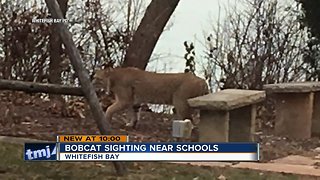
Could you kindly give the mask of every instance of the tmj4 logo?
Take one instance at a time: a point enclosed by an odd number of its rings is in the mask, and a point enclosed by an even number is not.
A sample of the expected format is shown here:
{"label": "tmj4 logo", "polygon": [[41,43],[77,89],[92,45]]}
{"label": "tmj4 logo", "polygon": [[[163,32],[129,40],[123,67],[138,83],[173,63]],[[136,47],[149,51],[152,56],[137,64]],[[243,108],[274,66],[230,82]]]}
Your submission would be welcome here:
{"label": "tmj4 logo", "polygon": [[57,152],[56,143],[26,143],[25,146],[25,160],[56,160],[56,156]]}

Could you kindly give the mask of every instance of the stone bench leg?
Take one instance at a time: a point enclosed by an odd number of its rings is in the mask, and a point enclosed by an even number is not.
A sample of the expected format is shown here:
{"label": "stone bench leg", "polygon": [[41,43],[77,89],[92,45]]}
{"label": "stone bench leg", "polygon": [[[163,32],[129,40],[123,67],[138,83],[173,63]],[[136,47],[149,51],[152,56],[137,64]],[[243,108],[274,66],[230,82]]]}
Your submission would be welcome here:
{"label": "stone bench leg", "polygon": [[312,134],[313,136],[317,136],[320,137],[320,92],[316,92],[314,95],[314,103],[313,108],[312,125]]}
{"label": "stone bench leg", "polygon": [[229,111],[221,111],[223,110],[218,111],[200,110],[200,122],[198,126],[199,128],[199,141],[202,142],[244,142],[253,141],[253,135],[255,128],[255,122],[256,110],[255,105],[251,106],[247,106],[237,109]]}
{"label": "stone bench leg", "polygon": [[229,112],[225,111],[200,110],[200,123],[198,124],[199,132],[199,142],[228,142],[229,136]]}
{"label": "stone bench leg", "polygon": [[306,139],[311,137],[311,131],[313,104],[314,93],[280,93],[275,95],[276,102],[275,105],[276,111],[275,128],[275,132],[277,135],[284,136],[296,139]]}
{"label": "stone bench leg", "polygon": [[230,111],[229,133],[229,141],[232,142],[249,142],[254,141],[255,126],[256,114],[256,105],[248,105],[250,106],[246,106]]}

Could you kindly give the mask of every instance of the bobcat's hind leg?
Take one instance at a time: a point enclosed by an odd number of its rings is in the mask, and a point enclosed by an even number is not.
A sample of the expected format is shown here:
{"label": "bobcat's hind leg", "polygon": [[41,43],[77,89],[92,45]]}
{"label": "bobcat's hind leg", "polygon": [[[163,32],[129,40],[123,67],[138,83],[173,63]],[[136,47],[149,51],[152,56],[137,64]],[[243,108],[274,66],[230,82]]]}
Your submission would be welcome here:
{"label": "bobcat's hind leg", "polygon": [[176,117],[180,119],[181,120],[189,119],[192,120],[191,109],[188,104],[186,99],[185,98],[181,98],[175,97],[174,96],[173,103],[175,109]]}
{"label": "bobcat's hind leg", "polygon": [[129,119],[129,122],[126,123],[126,127],[131,127],[135,129],[136,129],[137,124],[138,120],[137,113],[136,113],[134,108],[132,105],[128,110],[127,118]]}

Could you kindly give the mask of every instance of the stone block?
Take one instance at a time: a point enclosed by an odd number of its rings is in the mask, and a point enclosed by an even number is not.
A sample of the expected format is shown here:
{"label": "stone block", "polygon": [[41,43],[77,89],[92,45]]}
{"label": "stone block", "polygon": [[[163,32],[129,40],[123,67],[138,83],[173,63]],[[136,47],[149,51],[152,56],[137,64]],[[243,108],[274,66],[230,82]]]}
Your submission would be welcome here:
{"label": "stone block", "polygon": [[317,136],[320,137],[320,91],[317,92],[315,92],[314,95],[313,114],[312,117],[312,134],[313,136]]}
{"label": "stone block", "polygon": [[193,125],[191,121],[192,120],[187,119],[185,120],[173,120],[172,125],[172,136],[178,138],[190,138],[192,133]]}
{"label": "stone block", "polygon": [[311,137],[312,114],[313,110],[313,103],[314,93],[276,93],[275,96],[276,103],[275,104],[276,113],[275,126],[275,131],[277,135],[288,137],[296,139],[306,139]]}

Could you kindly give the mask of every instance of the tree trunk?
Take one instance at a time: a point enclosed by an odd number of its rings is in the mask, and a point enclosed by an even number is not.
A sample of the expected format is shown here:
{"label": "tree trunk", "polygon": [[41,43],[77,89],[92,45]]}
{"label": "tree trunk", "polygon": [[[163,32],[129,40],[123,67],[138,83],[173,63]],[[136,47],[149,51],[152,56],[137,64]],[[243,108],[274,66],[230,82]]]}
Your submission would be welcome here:
{"label": "tree trunk", "polygon": [[[97,95],[92,84],[88,73],[84,67],[81,59],[80,54],[73,40],[71,34],[64,23],[55,23],[57,31],[61,38],[65,46],[72,65],[79,79],[84,95],[90,106],[93,117],[96,122],[101,134],[109,134],[113,133],[109,129],[110,125],[107,121],[99,102]],[[52,17],[58,19],[62,19],[63,17],[62,13],[56,0],[45,0],[50,13],[51,13]],[[125,165],[121,162],[113,162],[115,168],[119,176],[120,175],[124,175],[127,173]]]}
{"label": "tree trunk", "polygon": [[[63,54],[62,46],[62,42],[58,34],[54,25],[52,25],[52,28],[49,41],[49,46],[50,46],[49,50],[50,54],[49,75],[49,83],[56,84],[61,84],[61,78],[62,68],[60,65],[62,61],[62,52]],[[64,19],[65,18],[67,10],[68,4],[68,0],[58,0],[58,3],[63,14]],[[55,95],[49,94],[50,100],[57,101],[55,102],[60,104],[58,105],[64,106],[64,100],[61,96],[57,95]]]}
{"label": "tree trunk", "polygon": [[145,69],[153,51],[156,44],[164,28],[171,16],[179,2],[179,0],[152,0],[146,11],[142,20],[136,32],[135,33],[126,53],[123,65],[125,67],[133,66],[141,69]]}

